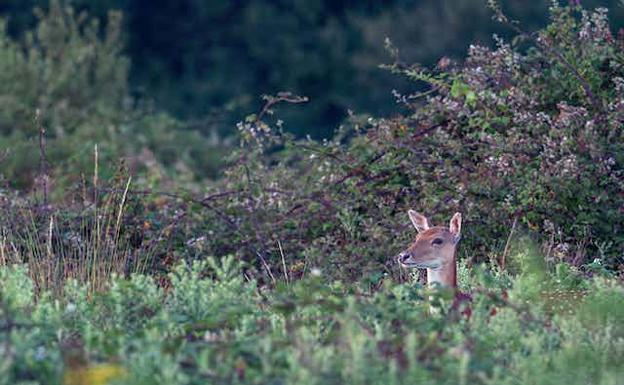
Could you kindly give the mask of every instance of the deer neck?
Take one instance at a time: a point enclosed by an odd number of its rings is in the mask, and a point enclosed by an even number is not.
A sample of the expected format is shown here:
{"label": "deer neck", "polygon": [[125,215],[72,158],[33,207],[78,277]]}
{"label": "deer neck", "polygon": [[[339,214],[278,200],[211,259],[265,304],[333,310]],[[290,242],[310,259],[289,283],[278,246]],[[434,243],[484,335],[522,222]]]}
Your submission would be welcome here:
{"label": "deer neck", "polygon": [[456,267],[456,259],[454,255],[452,259],[449,263],[443,265],[435,269],[427,268],[427,281],[428,285],[432,285],[436,283],[443,287],[457,288]]}

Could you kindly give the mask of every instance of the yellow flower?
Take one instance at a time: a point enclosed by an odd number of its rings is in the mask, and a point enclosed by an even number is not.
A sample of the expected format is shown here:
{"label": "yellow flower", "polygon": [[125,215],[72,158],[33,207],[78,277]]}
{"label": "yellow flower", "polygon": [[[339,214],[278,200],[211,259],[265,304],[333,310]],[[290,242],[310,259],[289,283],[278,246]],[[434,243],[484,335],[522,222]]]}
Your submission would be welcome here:
{"label": "yellow flower", "polygon": [[88,366],[68,368],[65,372],[63,380],[63,385],[105,385],[109,383],[109,381],[123,377],[125,373],[124,369],[119,365],[111,364],[100,364],[98,365]]}

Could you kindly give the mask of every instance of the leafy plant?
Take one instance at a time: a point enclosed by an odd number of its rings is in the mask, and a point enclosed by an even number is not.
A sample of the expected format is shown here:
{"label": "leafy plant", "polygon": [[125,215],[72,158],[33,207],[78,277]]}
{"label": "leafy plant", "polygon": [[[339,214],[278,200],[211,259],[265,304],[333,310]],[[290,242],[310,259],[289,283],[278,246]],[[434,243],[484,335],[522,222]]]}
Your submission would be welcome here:
{"label": "leafy plant", "polygon": [[[445,304],[446,292],[428,291],[414,283],[397,284],[388,280],[372,294],[356,286],[339,283],[327,284],[319,277],[301,280],[269,290],[244,280],[240,268],[230,256],[222,261],[176,266],[167,291],[157,288],[152,277],[136,275],[129,279],[114,279],[110,289],[88,298],[86,287],[69,282],[62,300],[41,292],[37,300],[27,270],[18,267],[0,268],[0,325],[4,330],[0,341],[5,359],[0,369],[4,383],[24,383],[73,384],[79,376],[97,381],[103,377],[122,384],[199,384],[208,380],[220,384],[300,381],[304,383],[409,384],[416,379],[441,383],[514,383],[519,379],[532,383],[550,382],[565,376],[571,384],[582,383],[615,384],[622,370],[621,322],[617,312],[624,298],[621,284],[611,279],[586,280],[588,299],[577,312],[547,316],[540,308],[505,296],[507,288],[514,292],[521,278],[473,274],[467,277],[473,297],[469,318]],[[431,314],[430,305],[440,308]]]}

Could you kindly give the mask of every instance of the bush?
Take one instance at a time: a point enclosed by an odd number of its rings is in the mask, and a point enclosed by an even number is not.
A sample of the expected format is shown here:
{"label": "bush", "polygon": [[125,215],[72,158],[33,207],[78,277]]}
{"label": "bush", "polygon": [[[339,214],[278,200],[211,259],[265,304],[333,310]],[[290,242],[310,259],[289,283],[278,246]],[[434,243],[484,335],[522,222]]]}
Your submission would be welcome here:
{"label": "bush", "polygon": [[[37,28],[26,35],[23,43],[17,43],[8,37],[4,20],[0,24],[0,60],[1,76],[0,97],[3,101],[3,110],[0,116],[0,137],[3,145],[10,153],[6,160],[12,162],[5,167],[5,177],[18,186],[31,183],[38,163],[36,140],[41,125],[52,142],[50,157],[55,161],[66,162],[70,158],[85,168],[95,143],[106,143],[103,154],[118,156],[120,143],[109,139],[119,134],[119,128],[131,113],[127,82],[129,63],[121,54],[120,26],[121,16],[117,13],[111,13],[103,37],[99,37],[101,27],[96,20],[87,20],[85,15],[75,15],[71,8],[66,8],[57,1],[52,1],[49,12],[37,11],[38,23]],[[34,121],[37,110],[40,114],[38,121]]]}
{"label": "bush", "polygon": [[[282,132],[282,121],[272,121],[270,113],[277,102],[302,102],[288,93],[269,98],[263,111],[240,124],[243,147],[232,158],[221,187],[204,202],[211,212],[206,218],[208,250],[217,254],[235,252],[264,271],[264,258],[277,272],[283,271],[282,256],[288,261],[289,274],[297,275],[314,267],[322,267],[328,274],[343,277],[372,277],[371,272],[389,271],[385,264],[408,243],[413,234],[405,213],[409,207],[433,214],[435,224],[444,224],[455,210],[463,212],[466,223],[462,250],[470,250],[470,260],[489,260],[495,254],[503,265],[505,239],[521,233],[534,234],[542,244],[550,267],[561,261],[585,268],[593,261],[612,269],[621,269],[624,221],[622,122],[624,115],[622,36],[614,37],[609,30],[606,9],[588,12],[576,6],[551,7],[551,25],[533,35],[520,31],[511,44],[498,39],[496,50],[472,45],[464,65],[451,62],[432,70],[402,63],[397,50],[388,44],[396,62],[386,67],[430,88],[426,93],[396,96],[405,113],[389,120],[354,115],[332,141],[295,140]],[[495,7],[497,17],[505,22],[506,17]]]}
{"label": "bush", "polygon": [[[130,62],[122,53],[123,46],[121,13],[110,12],[107,22],[103,24],[84,13],[77,13],[61,0],[51,0],[48,11],[36,10],[37,27],[26,33],[23,41],[16,41],[7,34],[5,20],[0,20],[0,100],[3,107],[0,113],[0,159],[3,165],[3,177],[15,188],[41,187],[41,150],[38,138],[42,131],[47,144],[47,161],[51,164],[49,188],[64,188],[80,179],[80,174],[93,169],[94,146],[98,144],[101,176],[105,178],[113,175],[115,168],[109,166],[122,157],[128,157],[134,170],[150,175],[157,174],[168,180],[179,174],[191,180],[206,176],[215,176],[224,142],[219,138],[209,141],[193,130],[164,113],[155,113],[149,105],[149,100],[137,100],[131,97],[128,82]],[[213,152],[205,152],[205,148],[215,148]]]}
{"label": "bush", "polygon": [[[167,129],[166,117],[147,117],[128,129],[143,150],[138,165],[129,161],[131,172],[146,166],[147,170],[134,180],[128,195],[138,203],[138,218],[126,218],[132,225],[123,228],[121,239],[142,238],[141,224],[146,220],[156,238],[159,230],[169,235],[163,249],[148,249],[163,258],[148,265],[160,270],[173,260],[202,258],[206,253],[216,255],[232,254],[248,263],[248,273],[264,282],[291,281],[319,268],[327,278],[366,279],[373,290],[384,275],[399,275],[392,257],[409,243],[414,233],[404,212],[411,207],[432,215],[435,224],[444,224],[452,212],[462,211],[465,219],[465,234],[460,253],[471,261],[491,261],[504,267],[510,241],[524,233],[532,234],[542,248],[549,268],[568,262],[588,274],[604,269],[621,270],[623,189],[622,180],[622,40],[610,34],[604,9],[591,13],[580,8],[552,6],[552,24],[535,35],[520,31],[511,44],[498,39],[498,49],[473,46],[464,64],[450,62],[431,70],[400,62],[399,52],[388,43],[395,62],[387,67],[431,88],[423,94],[396,95],[403,114],[390,119],[353,115],[332,140],[295,139],[283,131],[283,122],[272,116],[278,103],[302,103],[308,100],[288,93],[265,97],[265,107],[239,124],[241,146],[226,159],[221,179],[209,184],[203,196],[196,197],[192,169],[184,166],[200,153],[201,139],[190,135],[193,145],[188,152],[173,155],[162,138],[180,137]],[[162,164],[168,164],[192,192],[155,194],[149,187],[170,185]],[[85,200],[85,189],[92,188],[105,200],[104,188],[124,189],[125,181],[99,186],[82,185],[76,200]],[[45,234],[46,221],[37,223],[37,231]],[[506,18],[493,4],[497,17],[505,22]],[[207,159],[219,153],[203,151]],[[47,250],[43,235],[40,250]],[[66,200],[75,195],[63,193]]]}

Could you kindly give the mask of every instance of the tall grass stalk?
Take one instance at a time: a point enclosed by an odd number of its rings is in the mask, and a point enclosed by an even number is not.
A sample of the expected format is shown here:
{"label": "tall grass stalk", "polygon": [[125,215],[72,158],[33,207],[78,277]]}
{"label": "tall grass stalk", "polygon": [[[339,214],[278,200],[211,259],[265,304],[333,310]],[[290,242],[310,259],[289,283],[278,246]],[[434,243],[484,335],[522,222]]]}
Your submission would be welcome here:
{"label": "tall grass stalk", "polygon": [[2,214],[0,218],[0,265],[25,264],[29,266],[29,273],[36,285],[37,291],[48,290],[60,295],[64,284],[68,279],[75,279],[88,285],[90,292],[104,290],[112,275],[124,276],[133,273],[144,272],[150,263],[146,259],[153,258],[157,244],[153,241],[138,250],[132,250],[124,231],[126,212],[132,178],[128,177],[124,179],[118,178],[118,186],[114,186],[105,193],[94,192],[93,197],[97,197],[99,201],[87,202],[81,207],[45,210],[22,199],[17,208],[15,202],[0,207]]}

